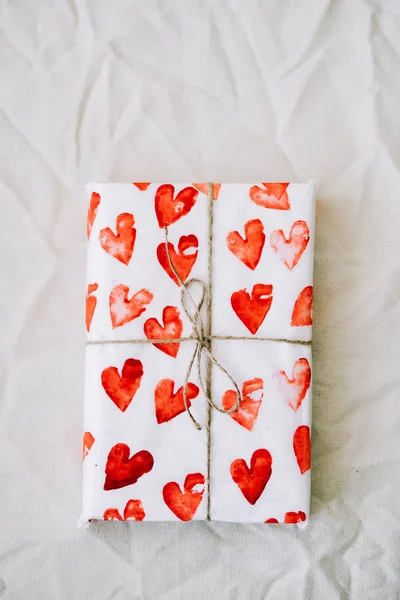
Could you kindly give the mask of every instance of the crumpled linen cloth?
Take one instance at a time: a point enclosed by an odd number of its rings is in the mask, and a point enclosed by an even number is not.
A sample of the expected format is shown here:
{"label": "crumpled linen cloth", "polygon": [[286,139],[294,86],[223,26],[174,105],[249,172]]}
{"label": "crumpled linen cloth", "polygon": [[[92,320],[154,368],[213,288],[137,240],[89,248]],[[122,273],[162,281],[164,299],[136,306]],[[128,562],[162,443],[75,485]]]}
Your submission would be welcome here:
{"label": "crumpled linen cloth", "polygon": [[[207,1],[87,2],[2,0],[0,24],[0,166],[1,242],[0,379],[0,600],[88,598],[108,599],[245,598],[276,600],[290,597],[302,600],[394,600],[399,591],[400,472],[399,439],[400,346],[399,339],[400,202],[399,125],[400,16],[397,2],[370,0],[282,2]],[[84,532],[75,528],[81,508],[82,464],[80,448],[84,375],[85,214],[82,187],[88,180],[135,181],[139,174],[145,179],[185,181],[300,181],[315,177],[318,181],[314,292],[313,357],[313,469],[310,526],[303,530],[288,526],[208,523],[101,523]]]}
{"label": "crumpled linen cloth", "polygon": [[[311,341],[315,203],[314,183],[267,184],[215,184],[209,191],[215,199],[208,198],[208,184],[94,183],[88,186],[87,334],[85,385],[83,509],[80,524],[95,520],[121,520],[124,508],[124,520],[211,520],[237,522],[305,523],[309,518],[311,395],[311,346],[301,343]],[[196,363],[188,374],[187,401],[200,430],[195,429],[184,406],[183,389],[187,370],[196,346],[193,340],[173,343],[174,339],[186,339],[205,328],[210,317],[210,336],[233,336],[239,339],[213,339],[211,351],[221,367],[211,366],[211,401],[224,411],[233,407],[237,398],[234,382],[242,394],[238,408],[229,415],[212,408],[208,433],[208,404],[205,396],[207,355],[200,356],[201,382]],[[171,339],[172,343],[153,345],[148,340]],[[198,309],[201,323],[191,321]],[[202,304],[199,288],[202,284],[205,296]]]}

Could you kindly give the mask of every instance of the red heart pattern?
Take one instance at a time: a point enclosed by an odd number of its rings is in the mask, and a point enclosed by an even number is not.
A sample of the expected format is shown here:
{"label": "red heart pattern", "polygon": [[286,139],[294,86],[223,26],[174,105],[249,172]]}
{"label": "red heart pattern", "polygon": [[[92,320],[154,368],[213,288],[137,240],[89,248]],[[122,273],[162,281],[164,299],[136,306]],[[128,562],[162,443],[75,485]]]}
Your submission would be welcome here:
{"label": "red heart pattern", "polygon": [[244,459],[240,458],[233,461],[230,468],[231,475],[233,480],[238,486],[243,495],[250,504],[254,505],[260,497],[264,490],[272,474],[272,457],[267,449],[258,449],[252,455],[249,468]]}
{"label": "red heart pattern", "polygon": [[93,192],[90,199],[87,217],[87,238],[89,239],[97,212],[101,200],[101,196],[97,193]]}
{"label": "red heart pattern", "polygon": [[[181,280],[185,282],[189,276],[198,255],[198,240],[196,236],[192,234],[187,236],[181,236],[178,243],[178,254],[175,250],[174,245],[170,242],[168,242],[168,249],[172,263]],[[179,286],[181,285],[178,279],[172,269],[169,261],[165,244],[163,243],[157,247],[157,256],[159,263],[172,280]],[[186,254],[184,253],[191,248],[197,249],[194,253]]]}
{"label": "red heart pattern", "polygon": [[[178,339],[182,336],[183,326],[178,307],[168,306],[163,309],[162,317],[163,325],[162,325],[154,318],[148,319],[144,324],[144,332],[147,338],[151,340],[164,339]],[[174,342],[169,343],[154,343],[154,346],[171,357],[176,358],[181,343]]]}
{"label": "red heart pattern", "polygon": [[103,249],[112,256],[124,264],[128,266],[133,253],[136,236],[136,230],[133,226],[135,222],[133,215],[129,213],[123,213],[118,216],[116,220],[116,226],[117,234],[114,234],[112,230],[108,227],[101,230],[99,236],[99,242]]}
{"label": "red heart pattern", "polygon": [[141,501],[136,499],[130,499],[127,503],[124,510],[124,516],[122,517],[119,512],[117,508],[109,508],[104,511],[103,519],[106,521],[111,520],[126,521],[131,520],[138,521],[142,521],[146,516],[144,511],[143,506]]}
{"label": "red heart pattern", "polygon": [[182,492],[177,482],[170,482],[165,485],[163,489],[163,498],[165,503],[172,512],[182,521],[188,521],[192,520],[202,500],[204,489],[193,489],[204,486],[205,482],[204,476],[200,473],[194,473],[186,476],[184,483],[184,491]]}
{"label": "red heart pattern", "polygon": [[237,231],[229,233],[227,237],[227,248],[249,268],[253,270],[256,268],[260,260],[265,241],[265,236],[263,223],[258,218],[247,222],[244,227],[245,235],[244,240]]}
{"label": "red heart pattern", "polygon": [[111,448],[108,456],[105,470],[106,476],[104,486],[105,491],[118,489],[136,483],[138,479],[152,470],[154,463],[154,459],[150,452],[142,450],[130,457],[130,447],[123,443],[119,443]]}
{"label": "red heart pattern", "polygon": [[175,189],[173,185],[169,184],[163,184],[157,189],[155,197],[155,210],[158,222],[160,228],[168,227],[190,212],[190,211],[196,202],[198,194],[197,190],[191,187],[187,187],[183,189],[174,197]]}
{"label": "red heart pattern", "polygon": [[122,412],[126,411],[140,386],[143,375],[143,366],[140,360],[130,358],[125,361],[120,377],[117,367],[113,366],[108,367],[102,371],[101,378],[102,385],[107,395]]}
{"label": "red heart pattern", "polygon": [[146,306],[153,300],[153,294],[148,290],[144,289],[140,290],[129,299],[129,287],[119,284],[113,288],[110,294],[109,302],[111,322],[114,329],[122,326],[138,317],[146,310]]}
{"label": "red heart pattern", "polygon": [[258,205],[267,208],[281,210],[290,210],[290,204],[287,192],[288,183],[263,183],[264,188],[257,186],[251,187],[249,194],[252,201]]}
{"label": "red heart pattern", "polygon": [[280,259],[286,266],[291,271],[298,263],[308,244],[310,236],[308,227],[305,221],[298,220],[293,224],[290,232],[289,239],[286,239],[282,230],[276,230],[271,233],[270,240],[270,245]]}
{"label": "red heart pattern", "polygon": [[295,411],[299,409],[305,397],[310,386],[311,378],[311,370],[309,362],[306,358],[301,358],[296,361],[294,365],[291,380],[287,375],[283,369],[274,375],[277,382],[279,391],[283,396],[290,407]]}
{"label": "red heart pattern", "polygon": [[[273,252],[291,273],[301,260],[309,262],[310,251],[302,258],[309,244],[310,232],[306,220],[293,220],[288,212],[282,229],[277,228],[268,235],[270,249],[265,247],[268,213],[254,206],[281,211],[290,211],[292,200],[297,215],[296,186],[288,190],[289,183],[264,183],[247,188],[255,216],[262,213],[262,219],[254,218],[225,228],[218,211],[218,235],[226,236],[227,249],[248,269],[247,273],[236,263],[249,287],[231,293],[232,310],[250,333],[256,335],[270,311],[274,295],[278,311],[281,298],[280,282],[271,278],[274,284],[254,283],[251,272],[259,268],[262,256]],[[114,228],[112,223],[91,237],[95,221],[104,223],[105,199],[94,191],[90,198],[87,217],[87,238],[125,266],[130,285],[138,273],[152,270],[143,260],[140,246],[135,250],[138,240],[134,214],[127,211],[117,215]],[[108,287],[108,280],[99,280],[95,275],[98,282],[88,283],[86,297],[86,329],[89,333],[97,309],[96,328],[103,311],[102,294],[108,293],[111,324],[113,329],[121,327],[140,317],[154,299],[152,291],[144,288],[131,294],[129,286],[122,283]],[[110,399],[119,411],[120,420],[131,404],[130,414],[134,417],[150,382],[140,359],[128,358],[117,366],[109,366],[100,371],[105,403]],[[190,213],[196,205],[199,192],[203,196],[198,204],[204,206],[204,195],[208,196],[209,186],[205,183],[194,183],[177,190],[170,184],[154,185],[155,193],[148,182],[132,182],[142,194],[145,204],[150,193],[154,201],[154,208],[159,228],[171,227]],[[241,496],[253,507],[262,496],[268,505],[269,492],[264,493],[273,472],[273,461],[270,451],[257,447],[245,457],[233,460],[230,465],[230,477],[241,493],[236,496],[242,503]],[[134,484],[142,477],[152,471],[154,465],[153,450],[140,450],[131,454],[130,446],[122,442],[114,445],[109,452],[105,464],[104,492],[117,490]],[[178,306],[161,304],[155,289],[158,315],[138,323],[148,341],[157,349],[173,359],[177,359],[183,334],[183,323]],[[184,476],[178,471],[170,482],[167,474],[161,496],[164,503],[179,520],[188,521],[195,517],[204,496],[205,476],[198,472]],[[155,244],[158,263],[177,286],[188,280],[197,261],[199,250],[199,241],[195,234],[179,235],[186,232],[178,226],[175,231],[175,244],[168,241],[168,253],[164,243]],[[258,376],[242,381],[242,395],[239,407],[228,415],[239,425],[238,436],[248,436],[252,449],[255,424],[261,420],[260,428],[274,427],[274,422],[265,425],[263,413],[264,380]],[[302,419],[305,411],[299,411],[311,386],[311,367],[306,357],[295,360],[291,375],[280,369],[274,376],[279,395],[297,415],[289,412],[293,419]],[[175,380],[163,377],[154,388],[156,426],[169,422],[185,412],[182,386],[175,391]],[[301,474],[307,473],[311,465],[311,445],[310,426],[295,420],[288,439]],[[104,509],[103,520],[144,520],[146,516],[141,500],[125,497],[124,504]],[[313,286],[309,285],[301,290],[293,307],[290,325],[294,327],[311,326]],[[101,435],[92,424],[83,437],[83,459],[87,457],[97,438],[97,444],[84,469],[91,468],[101,452]],[[301,523],[307,519],[303,511],[279,512],[277,516],[266,519],[268,523]],[[232,409],[238,397],[233,389],[229,389],[221,396],[224,410]],[[200,392],[199,387],[190,381],[186,387],[188,408]],[[216,182],[213,186],[213,200],[218,200],[222,185]],[[167,289],[168,279],[160,272],[160,281]],[[150,234],[149,230],[139,228],[139,236]],[[141,338],[128,329],[127,338]],[[217,207],[223,206],[226,195],[221,195]],[[179,460],[171,463],[171,468],[179,467]],[[159,356],[160,365],[169,360]],[[181,223],[193,223],[193,216]],[[275,470],[281,464],[276,456]],[[158,472],[164,468],[164,464],[158,463]],[[141,219],[142,205],[136,214]],[[135,203],[140,199],[136,191]],[[298,268],[300,276],[304,269]]]}
{"label": "red heart pattern", "polygon": [[[179,388],[174,395],[174,390],[175,382],[170,379],[162,379],[156,386],[154,394],[156,417],[157,423],[159,424],[167,422],[186,411],[183,395],[183,386]],[[187,385],[186,396],[188,408],[191,406],[191,401],[199,395],[199,388],[194,384],[189,382]]]}
{"label": "red heart pattern", "polygon": [[[243,382],[242,391],[242,397],[238,409],[229,414],[231,418],[235,420],[238,424],[251,431],[257,418],[263,397],[263,380],[260,378],[254,378],[254,379]],[[222,400],[223,408],[227,411],[234,406],[237,400],[237,392],[233,390],[228,390],[223,396]]]}
{"label": "red heart pattern", "polygon": [[306,286],[300,293],[297,298],[293,309],[291,321],[291,326],[312,326],[312,313],[313,291],[313,286]]}
{"label": "red heart pattern", "polygon": [[254,284],[251,296],[245,289],[234,292],[231,297],[231,306],[238,317],[253,335],[258,331],[271,307],[273,296],[273,286],[269,284],[260,284]]}
{"label": "red heart pattern", "polygon": [[307,472],[310,468],[311,464],[311,443],[310,430],[309,426],[305,425],[300,425],[296,430],[293,437],[293,447],[295,456],[301,473],[303,474]]}

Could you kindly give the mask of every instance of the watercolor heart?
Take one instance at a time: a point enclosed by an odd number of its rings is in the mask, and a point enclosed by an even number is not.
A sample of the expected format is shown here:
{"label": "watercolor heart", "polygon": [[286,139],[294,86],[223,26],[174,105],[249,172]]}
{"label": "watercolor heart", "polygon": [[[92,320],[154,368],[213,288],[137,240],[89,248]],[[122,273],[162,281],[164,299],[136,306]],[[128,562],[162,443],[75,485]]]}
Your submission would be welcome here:
{"label": "watercolor heart", "polygon": [[271,455],[267,449],[258,449],[252,455],[249,469],[244,459],[237,459],[232,462],[230,470],[233,481],[237,484],[243,495],[250,504],[254,505],[262,494],[272,474],[272,459]]}
{"label": "watercolor heart", "polygon": [[117,234],[114,234],[112,230],[108,227],[101,230],[99,234],[99,242],[103,249],[112,256],[124,264],[128,265],[132,256],[134,248],[136,236],[136,230],[133,226],[135,222],[133,214],[128,213],[123,213],[118,216],[116,220],[116,226]]}
{"label": "watercolor heart", "polygon": [[174,200],[174,194],[175,190],[173,185],[169,184],[162,184],[157,190],[155,196],[155,210],[158,222],[160,228],[168,227],[190,212],[196,201],[198,195],[198,191],[191,187],[186,187],[179,192]]}
{"label": "watercolor heart", "polygon": [[312,325],[312,313],[313,291],[313,286],[306,286],[300,293],[297,298],[293,309],[291,321],[291,326],[308,326]]}
{"label": "watercolor heart", "polygon": [[311,443],[310,430],[309,426],[303,425],[297,428],[294,434],[293,441],[293,447],[297,462],[301,473],[303,474],[309,470],[311,465]]}
{"label": "watercolor heart", "polygon": [[294,523],[304,522],[306,519],[306,515],[303,511],[300,511],[296,512],[287,512],[285,515],[284,519],[284,523],[290,524],[289,523],[295,524]]}
{"label": "watercolor heart", "polygon": [[139,478],[152,470],[154,463],[154,459],[150,452],[142,450],[130,457],[130,447],[123,443],[119,443],[111,448],[107,460],[105,471],[106,476],[104,486],[105,491],[117,489],[136,483]]}
{"label": "watercolor heart", "polygon": [[[183,395],[183,386],[180,387],[174,395],[174,390],[175,382],[170,379],[162,379],[156,386],[154,394],[156,417],[157,423],[159,424],[170,421],[172,419],[186,411]],[[186,396],[188,408],[191,406],[191,401],[199,395],[199,388],[194,384],[189,382],[187,386]]]}
{"label": "watercolor heart", "polygon": [[128,297],[129,291],[129,287],[122,284],[119,284],[112,289],[109,300],[110,314],[113,329],[120,327],[141,315],[146,310],[146,306],[153,300],[153,295],[148,289],[141,289],[129,299]]}
{"label": "watercolor heart", "polygon": [[[304,512],[300,511],[298,512],[287,512],[284,517],[284,521],[283,522],[288,524],[291,523],[295,523],[304,522],[306,519],[306,515]],[[279,521],[275,518],[271,518],[267,520],[266,519],[265,523],[279,523]]]}
{"label": "watercolor heart", "polygon": [[95,441],[95,439],[91,433],[87,431],[87,432],[84,433],[83,440],[83,460],[85,459],[93,445]]}
{"label": "watercolor heart", "polygon": [[234,292],[231,297],[231,306],[238,317],[250,332],[254,335],[258,330],[270,309],[273,298],[273,286],[268,284],[262,284],[260,283],[253,286],[251,298],[246,289]]}
{"label": "watercolor heart", "polygon": [[101,378],[102,385],[106,393],[118,408],[123,412],[128,408],[140,385],[144,371],[141,361],[133,358],[125,360],[120,377],[117,367],[113,366],[108,367],[102,371]]}
{"label": "watercolor heart", "polygon": [[97,193],[93,192],[90,199],[87,217],[87,238],[89,239],[97,212],[101,200],[101,196]]}
{"label": "watercolor heart", "polygon": [[141,521],[145,518],[145,514],[141,500],[131,499],[127,503],[124,510],[124,516],[122,517],[119,512],[117,508],[109,508],[104,511],[103,519],[106,521],[110,520],[114,520],[123,521],[121,520],[129,521],[127,520]]}
{"label": "watercolor heart", "polygon": [[[204,194],[208,195],[209,191],[208,190],[208,184],[206,183],[193,183],[192,185],[198,190]],[[212,193],[212,198],[213,200],[217,200],[221,188],[221,184],[219,183],[213,183],[212,186],[213,186]]]}
{"label": "watercolor heart", "polygon": [[273,524],[271,523],[276,524],[277,524],[280,522],[275,518],[272,518],[268,519],[264,522],[266,523]]}
{"label": "watercolor heart", "polygon": [[[196,261],[198,254],[198,238],[193,234],[186,236],[181,236],[178,243],[178,252],[176,252],[173,244],[168,241],[168,248],[172,263],[181,280],[185,282],[189,275]],[[181,285],[171,268],[168,258],[167,251],[164,243],[161,243],[157,248],[157,256],[159,263],[172,280],[179,286]],[[184,252],[191,248],[196,249],[194,253],[186,254]]]}
{"label": "watercolor heart", "polygon": [[151,184],[150,182],[133,182],[133,186],[134,185],[141,191],[145,191]]}
{"label": "watercolor heart", "polygon": [[[231,413],[229,413],[231,418],[235,420],[238,424],[251,431],[257,418],[263,397],[263,380],[260,378],[254,378],[254,379],[243,382],[242,391],[242,398],[240,403],[238,409]],[[237,392],[233,390],[229,390],[223,395],[222,404],[224,409],[228,410],[235,405],[237,398]]]}
{"label": "watercolor heart", "polygon": [[204,486],[205,482],[204,476],[200,473],[195,473],[186,475],[184,483],[184,491],[182,492],[177,482],[170,482],[165,485],[163,489],[163,498],[165,503],[172,512],[182,521],[190,521],[194,516],[202,500],[204,489],[199,489],[199,486]]}
{"label": "watercolor heart", "polygon": [[97,298],[93,294],[99,287],[97,283],[88,284],[87,288],[86,301],[86,329],[89,333],[92,320],[97,303]]}
{"label": "watercolor heart", "polygon": [[256,204],[263,207],[280,210],[290,210],[290,204],[287,192],[288,183],[263,183],[264,188],[257,186],[251,187],[249,194],[252,201]]}
{"label": "watercolor heart", "polygon": [[283,396],[290,407],[295,411],[299,409],[305,397],[310,386],[311,378],[311,370],[309,362],[306,358],[299,358],[294,364],[291,380],[284,370],[278,371],[274,376],[279,391]]}
{"label": "watercolor heart", "polygon": [[227,246],[230,251],[249,268],[253,270],[256,268],[260,260],[265,241],[264,227],[262,222],[258,218],[247,222],[244,227],[245,236],[244,240],[237,231],[229,233],[226,239]]}
{"label": "watercolor heart", "polygon": [[[166,306],[163,310],[162,317],[163,325],[160,324],[157,319],[153,318],[148,319],[144,324],[144,332],[147,338],[151,340],[164,339],[179,339],[182,335],[183,325],[178,308],[171,306]],[[171,357],[176,358],[180,347],[180,343],[174,342],[169,343],[153,343],[154,346]]]}
{"label": "watercolor heart", "polygon": [[282,230],[276,230],[271,233],[270,238],[270,245],[280,259],[286,266],[291,271],[298,263],[308,244],[310,236],[308,227],[305,221],[298,220],[293,224],[290,232],[289,239],[286,238]]}

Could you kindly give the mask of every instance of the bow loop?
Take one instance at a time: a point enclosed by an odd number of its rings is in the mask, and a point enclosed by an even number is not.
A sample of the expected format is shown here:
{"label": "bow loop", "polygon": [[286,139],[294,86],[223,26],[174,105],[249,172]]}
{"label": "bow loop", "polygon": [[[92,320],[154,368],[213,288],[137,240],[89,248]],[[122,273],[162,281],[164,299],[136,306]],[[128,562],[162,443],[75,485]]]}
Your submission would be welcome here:
{"label": "bow loop", "polygon": [[[197,429],[202,429],[201,425],[198,423],[192,414],[187,401],[187,388],[190,376],[194,363],[197,357],[197,372],[200,386],[210,406],[222,413],[229,414],[237,410],[242,398],[241,392],[236,382],[232,376],[213,355],[211,351],[211,336],[205,334],[205,328],[201,314],[201,310],[209,291],[202,280],[195,278],[190,279],[185,283],[181,278],[174,265],[169,251],[168,238],[168,228],[165,226],[165,242],[166,252],[170,267],[180,284],[181,288],[180,299],[182,308],[192,325],[192,339],[196,341],[195,349],[190,360],[185,376],[183,387],[183,398],[186,411]],[[211,397],[211,392],[208,386],[204,384],[201,366],[203,355],[222,372],[225,374],[232,383],[237,393],[237,398],[235,404],[229,409],[225,409],[215,404]],[[200,300],[195,300],[188,289],[196,283],[201,289]],[[189,310],[186,305],[186,300],[188,300],[192,306],[192,310]],[[208,297],[209,304],[212,299]]]}

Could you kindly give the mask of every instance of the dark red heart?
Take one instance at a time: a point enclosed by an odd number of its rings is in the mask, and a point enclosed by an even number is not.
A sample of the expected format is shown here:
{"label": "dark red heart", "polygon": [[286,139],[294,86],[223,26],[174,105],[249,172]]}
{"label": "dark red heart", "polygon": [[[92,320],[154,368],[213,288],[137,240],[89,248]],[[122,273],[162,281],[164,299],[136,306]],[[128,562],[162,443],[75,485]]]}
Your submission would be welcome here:
{"label": "dark red heart", "polygon": [[153,456],[147,450],[142,450],[130,457],[130,447],[123,443],[119,443],[111,448],[108,456],[105,470],[106,476],[104,486],[105,491],[117,489],[136,483],[139,478],[152,470],[154,462]]}
{"label": "dark red heart", "polygon": [[267,449],[258,449],[252,455],[249,469],[244,459],[237,459],[232,462],[230,470],[233,481],[237,484],[243,495],[250,504],[254,505],[262,494],[272,474],[272,457]]}
{"label": "dark red heart", "polygon": [[182,492],[177,482],[170,482],[165,485],[163,489],[163,498],[165,503],[176,516],[183,521],[188,521],[193,518],[203,497],[204,489],[200,491],[193,491],[193,488],[198,485],[204,485],[205,479],[201,473],[188,474],[184,482],[184,491]]}
{"label": "dark red heart", "polygon": [[157,190],[155,196],[155,211],[160,228],[168,227],[190,212],[196,201],[198,195],[198,191],[190,186],[183,189],[174,197],[175,190],[173,185],[169,184],[162,184]]}
{"label": "dark red heart", "polygon": [[[168,242],[168,249],[172,263],[181,280],[185,282],[189,275],[196,261],[198,253],[198,240],[196,236],[192,234],[185,236],[181,236],[178,243],[178,252],[175,251],[174,245],[170,242]],[[179,286],[181,285],[179,281],[171,268],[166,249],[165,243],[161,243],[157,248],[157,256],[159,263],[173,281]],[[190,254],[185,254],[183,253],[190,248],[196,248],[195,252]]]}
{"label": "dark red heart", "polygon": [[[183,395],[183,386],[180,387],[175,394],[173,393],[175,382],[170,379],[162,379],[157,385],[154,393],[156,416],[157,422],[160,424],[169,421],[185,411],[185,407]],[[191,401],[199,395],[199,388],[194,384],[189,382],[187,385],[187,404],[189,408],[191,405]]]}
{"label": "dark red heart", "polygon": [[120,377],[117,367],[113,366],[108,367],[102,371],[101,379],[104,390],[119,409],[123,412],[128,408],[140,385],[143,374],[143,366],[140,360],[130,358],[125,361]]}
{"label": "dark red heart", "polygon": [[273,297],[273,286],[259,283],[254,285],[251,297],[245,289],[234,292],[231,297],[231,304],[233,309],[239,318],[253,335],[256,333],[263,322],[271,306]]}

